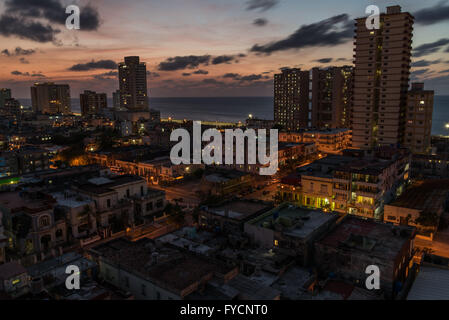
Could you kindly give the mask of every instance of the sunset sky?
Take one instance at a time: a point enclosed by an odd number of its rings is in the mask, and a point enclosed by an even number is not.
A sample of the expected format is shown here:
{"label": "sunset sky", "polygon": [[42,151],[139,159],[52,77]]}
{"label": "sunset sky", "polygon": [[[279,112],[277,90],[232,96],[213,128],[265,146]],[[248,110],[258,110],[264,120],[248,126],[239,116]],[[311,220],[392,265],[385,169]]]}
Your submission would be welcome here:
{"label": "sunset sky", "polygon": [[[92,1],[59,0],[0,0],[0,87],[11,88],[15,98],[29,98],[31,85],[35,82],[51,81],[70,84],[72,97],[78,97],[80,91],[87,89],[106,93],[110,97],[118,85],[116,64],[128,55],[138,55],[147,65],[149,94],[154,97],[221,96],[272,96],[272,77],[283,67],[298,67],[306,70],[313,67],[352,64],[353,44],[353,19],[365,15],[366,5],[377,4],[383,12],[387,5],[399,5],[416,16],[414,35],[413,79],[425,81],[427,88],[436,90],[437,95],[449,94],[449,1],[417,0],[398,1],[330,0],[303,1],[299,0],[103,0]],[[65,25],[65,6],[76,3],[81,9],[81,30],[66,30]]]}

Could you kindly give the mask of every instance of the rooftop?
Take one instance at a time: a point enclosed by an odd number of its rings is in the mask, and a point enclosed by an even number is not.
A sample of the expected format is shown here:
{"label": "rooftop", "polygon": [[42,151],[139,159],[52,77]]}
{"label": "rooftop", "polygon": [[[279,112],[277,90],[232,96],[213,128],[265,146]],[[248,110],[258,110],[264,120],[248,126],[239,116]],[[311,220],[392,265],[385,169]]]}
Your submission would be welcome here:
{"label": "rooftop", "polygon": [[407,226],[396,226],[367,220],[363,220],[355,217],[348,216],[335,228],[322,239],[318,243],[322,245],[333,247],[343,247],[351,250],[355,250],[368,253],[373,256],[394,260],[402,249],[405,243],[415,236],[415,229]]}
{"label": "rooftop", "polygon": [[51,194],[53,198],[57,201],[58,205],[70,208],[74,208],[83,207],[93,202],[91,199],[84,197],[77,193],[73,192],[60,192],[56,193]]}
{"label": "rooftop", "polygon": [[449,300],[449,269],[445,268],[441,268],[428,266],[421,266],[420,270],[418,274],[408,295],[407,300]]}
{"label": "rooftop", "polygon": [[51,209],[56,201],[52,197],[39,193],[29,193],[22,191],[16,191],[14,192],[10,192],[0,193],[0,206],[4,207],[8,209],[12,212],[26,211],[26,212],[31,214],[40,212]]}
{"label": "rooftop", "polygon": [[412,209],[423,210],[434,208],[442,206],[449,192],[449,179],[438,179],[436,180],[417,181],[410,187],[395,201],[389,204],[390,206],[401,207]]}
{"label": "rooftop", "polygon": [[312,210],[295,206],[293,205],[284,204],[248,222],[251,224],[265,228],[280,231],[287,235],[299,238],[307,238],[312,235],[315,231],[323,225],[333,220],[338,218],[338,215],[333,213],[325,213],[319,210]]}
{"label": "rooftop", "polygon": [[117,176],[113,176],[106,178],[104,177],[96,178],[88,180],[88,183],[79,184],[78,189],[91,193],[98,194],[103,194],[113,192],[114,188],[132,183],[138,182],[142,182],[144,181],[141,177],[132,175],[121,175]]}
{"label": "rooftop", "polygon": [[205,277],[211,274],[225,274],[234,269],[224,265],[215,263],[205,259],[174,248],[168,245],[156,246],[150,240],[145,239],[134,242],[127,241],[123,239],[117,239],[95,247],[91,251],[100,255],[104,260],[116,265],[120,264],[120,267],[141,277],[148,279],[152,282],[166,289],[179,294],[193,285],[199,282]]}
{"label": "rooftop", "polygon": [[272,206],[263,202],[254,201],[248,200],[233,200],[220,205],[213,207],[206,207],[205,210],[210,213],[222,216],[226,216],[231,219],[241,221],[246,219],[258,213],[264,212],[272,208]]}

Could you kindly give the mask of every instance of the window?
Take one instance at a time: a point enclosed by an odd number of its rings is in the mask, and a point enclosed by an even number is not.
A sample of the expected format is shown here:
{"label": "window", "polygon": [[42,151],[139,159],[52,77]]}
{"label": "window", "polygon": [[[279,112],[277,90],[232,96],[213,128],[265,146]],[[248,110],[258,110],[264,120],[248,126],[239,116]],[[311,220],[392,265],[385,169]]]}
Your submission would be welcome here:
{"label": "window", "polygon": [[110,208],[111,206],[111,200],[109,199],[107,199],[107,207]]}
{"label": "window", "polygon": [[144,284],[142,284],[141,289],[141,294],[144,296],[146,296],[146,285]]}
{"label": "window", "polygon": [[50,217],[47,215],[40,217],[39,221],[39,225],[42,229],[42,227],[46,227],[50,225]]}

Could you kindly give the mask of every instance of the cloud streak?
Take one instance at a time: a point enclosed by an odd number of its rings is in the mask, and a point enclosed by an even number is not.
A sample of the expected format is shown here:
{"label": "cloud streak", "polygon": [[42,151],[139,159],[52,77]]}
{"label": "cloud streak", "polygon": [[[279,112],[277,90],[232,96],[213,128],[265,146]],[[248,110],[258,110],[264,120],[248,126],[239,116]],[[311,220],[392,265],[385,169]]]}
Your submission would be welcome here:
{"label": "cloud streak", "polygon": [[102,60],[96,61],[92,60],[92,61],[87,63],[81,64],[76,64],[69,68],[68,70],[73,71],[78,71],[76,72],[82,71],[86,71],[98,69],[117,69],[117,65],[114,61],[110,60]]}
{"label": "cloud streak", "polygon": [[412,54],[416,57],[420,57],[431,54],[437,52],[444,46],[448,44],[449,44],[449,38],[443,38],[431,43],[427,43],[419,46],[414,49]]}
{"label": "cloud streak", "polygon": [[341,44],[353,39],[353,23],[347,14],[342,14],[311,24],[302,26],[289,36],[284,39],[263,45],[256,44],[251,49],[252,52],[267,54],[271,54],[275,52],[295,49],[297,50],[309,47],[324,46],[332,46]]}
{"label": "cloud streak", "polygon": [[248,0],[246,3],[246,10],[250,11],[253,10],[257,10],[261,12],[267,11],[275,7],[279,4],[279,0]]}

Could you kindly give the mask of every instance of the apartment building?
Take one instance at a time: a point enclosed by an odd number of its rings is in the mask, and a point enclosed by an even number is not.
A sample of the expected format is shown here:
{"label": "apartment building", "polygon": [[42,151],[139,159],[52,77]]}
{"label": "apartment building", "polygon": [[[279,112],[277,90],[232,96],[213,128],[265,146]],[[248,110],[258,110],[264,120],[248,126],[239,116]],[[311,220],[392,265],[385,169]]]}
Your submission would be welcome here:
{"label": "apartment building", "polygon": [[98,93],[91,91],[85,90],[84,93],[80,94],[80,104],[82,116],[88,116],[97,115],[101,114],[103,110],[107,108],[107,97],[105,93]]}
{"label": "apartment building", "polygon": [[274,123],[281,126],[288,131],[296,131],[309,126],[309,71],[302,71],[299,69],[289,69],[287,68],[282,70],[282,73],[274,75]]}
{"label": "apartment building", "polygon": [[406,128],[404,146],[408,147],[413,153],[422,154],[427,154],[431,152],[431,138],[432,122],[434,99],[434,91],[430,90],[424,90],[424,83],[412,83],[411,89],[408,93],[408,97],[406,123]]}
{"label": "apartment building", "polygon": [[350,129],[340,128],[335,129],[315,130],[310,130],[298,132],[279,132],[279,142],[304,143],[313,143],[316,147],[317,151],[321,153],[332,154],[338,154],[352,145],[352,134]]}
{"label": "apartment building", "polygon": [[312,78],[311,103],[312,107],[311,120],[312,127],[320,129],[323,128],[349,128],[349,123],[352,99],[351,95],[352,89],[352,78],[353,68],[350,66],[332,67],[325,69],[313,68],[311,72]]}
{"label": "apartment building", "polygon": [[122,62],[118,65],[120,96],[120,107],[132,111],[148,111],[148,103],[147,82],[146,65],[144,62],[140,62],[140,58],[137,56],[124,57],[124,62]]}
{"label": "apartment building", "polygon": [[383,213],[384,205],[393,200],[403,192],[410,179],[410,155],[406,149],[391,149],[387,150],[378,149],[373,155],[360,155],[356,152],[348,152],[342,156],[334,155],[318,160],[307,166],[298,169],[297,173],[299,177],[295,179],[283,179],[280,189],[283,199],[287,201],[291,201],[309,208],[340,212],[377,220],[383,220]]}
{"label": "apartment building", "polygon": [[70,89],[69,85],[65,84],[57,84],[50,82],[46,83],[35,83],[33,87],[31,87],[31,95],[33,111],[37,113],[54,115],[55,114],[71,114],[71,110]]}
{"label": "apartment building", "polygon": [[380,15],[380,28],[372,30],[366,29],[366,17],[356,19],[356,33],[354,41],[355,46],[354,51],[355,66],[354,75],[354,103],[352,119],[353,133],[353,147],[367,149],[381,145],[402,144],[404,140],[406,123],[407,94],[409,85],[413,29],[414,18],[410,13],[402,12],[400,6],[387,6],[387,12]]}

